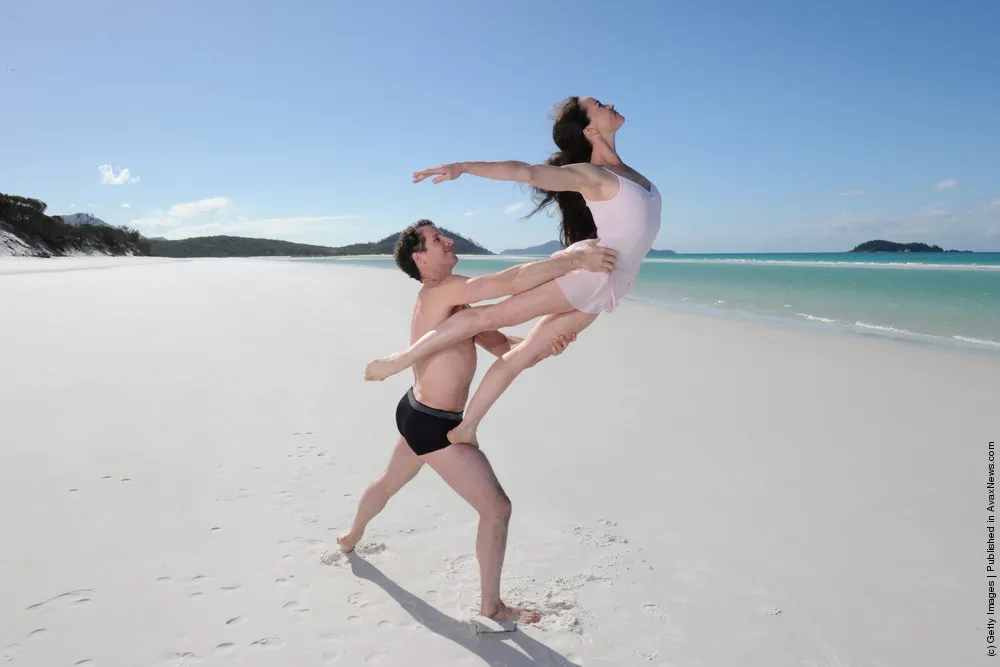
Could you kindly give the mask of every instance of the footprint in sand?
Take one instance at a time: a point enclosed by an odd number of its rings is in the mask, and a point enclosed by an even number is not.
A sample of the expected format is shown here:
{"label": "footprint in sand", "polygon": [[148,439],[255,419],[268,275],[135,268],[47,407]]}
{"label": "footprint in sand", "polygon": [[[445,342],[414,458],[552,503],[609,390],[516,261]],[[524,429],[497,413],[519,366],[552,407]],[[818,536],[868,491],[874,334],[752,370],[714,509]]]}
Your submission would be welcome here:
{"label": "footprint in sand", "polygon": [[157,583],[168,583],[172,582],[172,578],[169,576],[163,576],[156,579]]}
{"label": "footprint in sand", "polygon": [[350,623],[355,624],[360,624],[362,620],[360,616],[354,615],[350,615],[352,616],[348,616],[346,620]]}
{"label": "footprint in sand", "polygon": [[383,650],[369,655],[365,659],[365,663],[370,664],[376,664],[380,663],[386,659],[388,652]]}
{"label": "footprint in sand", "polygon": [[90,598],[86,595],[92,593],[92,589],[76,589],[78,590],[69,591],[32,605],[27,608],[28,611],[36,610],[49,605],[56,604],[85,604],[90,602]]}
{"label": "footprint in sand", "polygon": [[217,526],[210,528],[210,532],[218,532],[222,530],[222,528],[218,526]]}
{"label": "footprint in sand", "polygon": [[47,628],[39,628],[29,633],[28,638],[37,638],[47,633]]}
{"label": "footprint in sand", "polygon": [[89,665],[93,664],[93,660],[90,658],[85,658],[83,659],[78,661],[74,663],[74,665],[79,667],[80,666]]}
{"label": "footprint in sand", "polygon": [[284,645],[284,641],[279,638],[273,637],[266,637],[254,641],[249,645],[252,647],[259,647],[272,649],[279,648]]}
{"label": "footprint in sand", "polygon": [[[361,556],[368,556],[377,555],[389,549],[384,543],[366,543],[357,546],[354,551]],[[347,561],[349,555],[342,552],[339,549],[334,551],[325,551],[320,558],[320,563],[324,565],[337,565]]]}
{"label": "footprint in sand", "polygon": [[189,598],[193,599],[197,599],[203,597],[205,593],[201,592],[194,592],[189,595]]}
{"label": "footprint in sand", "polygon": [[378,621],[377,627],[381,630],[389,631],[394,629],[395,627],[394,623],[390,621],[386,620]]}
{"label": "footprint in sand", "polygon": [[233,627],[241,625],[244,621],[243,616],[238,616],[231,618],[226,621],[226,625]]}
{"label": "footprint in sand", "polygon": [[236,584],[238,585],[224,586],[221,588],[221,592],[228,595],[236,592],[242,589],[242,585]]}
{"label": "footprint in sand", "polygon": [[119,480],[123,483],[131,482],[131,479],[129,478],[121,478],[121,480]]}
{"label": "footprint in sand", "polygon": [[664,616],[658,605],[654,603],[647,603],[642,605],[643,611],[651,618],[658,620],[662,620]]}
{"label": "footprint in sand", "polygon": [[235,645],[231,642],[224,642],[217,645],[216,651],[220,653],[226,653],[231,652]]}

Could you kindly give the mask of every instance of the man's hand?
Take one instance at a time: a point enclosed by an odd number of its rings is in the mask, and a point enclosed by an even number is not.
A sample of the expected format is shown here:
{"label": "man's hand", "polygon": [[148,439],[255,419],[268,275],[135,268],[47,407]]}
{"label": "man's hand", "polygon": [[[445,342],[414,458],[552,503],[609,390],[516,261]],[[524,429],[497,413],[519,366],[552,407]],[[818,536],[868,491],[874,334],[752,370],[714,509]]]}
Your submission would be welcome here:
{"label": "man's hand", "polygon": [[597,245],[599,239],[591,239],[584,244],[568,250],[567,254],[572,256],[577,267],[593,272],[603,272],[611,274],[617,261],[617,253],[612,249]]}
{"label": "man's hand", "polygon": [[[573,333],[566,335],[562,335],[552,342],[551,355],[556,356],[562,353],[570,343],[576,340],[577,333]],[[511,350],[524,341],[523,338],[508,335],[505,339]]]}
{"label": "man's hand", "polygon": [[570,333],[572,334],[559,336],[552,344],[552,355],[557,356],[562,353],[571,342],[575,341],[577,334],[575,333]]}

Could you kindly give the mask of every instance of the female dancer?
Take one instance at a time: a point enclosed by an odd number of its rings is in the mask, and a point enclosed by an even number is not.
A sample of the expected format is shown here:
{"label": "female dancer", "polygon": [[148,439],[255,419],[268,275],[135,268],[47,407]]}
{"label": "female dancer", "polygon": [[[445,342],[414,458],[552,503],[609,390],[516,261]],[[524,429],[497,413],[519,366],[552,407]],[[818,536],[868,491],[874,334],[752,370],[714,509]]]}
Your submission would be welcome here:
{"label": "female dancer", "polygon": [[545,315],[524,340],[492,365],[469,403],[463,421],[447,435],[452,443],[478,444],[475,432],[483,417],[520,372],[546,357],[554,339],[578,333],[591,324],[602,310],[612,312],[629,289],[660,228],[661,198],[655,186],[621,160],[616,150],[615,135],[626,119],[613,107],[590,97],[570,97],[557,106],[552,137],[559,150],[543,164],[530,165],[522,162],[459,162],[415,172],[412,180],[415,184],[434,174],[433,184],[454,179],[465,173],[486,178],[531,184],[537,206],[529,216],[556,201],[561,212],[560,238],[564,247],[598,238],[600,245],[617,251],[617,262],[611,274],[578,270],[493,305],[463,309],[404,351],[368,363],[365,370],[365,380],[382,380],[411,366],[415,361],[480,332],[518,325]]}

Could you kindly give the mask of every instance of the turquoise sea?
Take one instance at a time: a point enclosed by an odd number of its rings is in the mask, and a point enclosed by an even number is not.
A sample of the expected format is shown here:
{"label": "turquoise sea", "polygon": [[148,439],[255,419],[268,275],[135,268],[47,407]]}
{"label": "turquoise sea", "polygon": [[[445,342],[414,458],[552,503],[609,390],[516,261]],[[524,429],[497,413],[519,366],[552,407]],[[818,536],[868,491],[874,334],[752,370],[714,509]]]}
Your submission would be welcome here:
{"label": "turquoise sea", "polygon": [[[628,299],[726,317],[765,319],[807,328],[830,329],[1000,353],[1000,253],[889,253],[883,254],[819,253],[815,254],[682,254],[645,261]],[[513,264],[535,258],[498,256],[476,257],[462,257],[456,270],[467,275],[495,272]],[[398,270],[390,258],[337,258],[301,260],[313,262],[340,262]]]}

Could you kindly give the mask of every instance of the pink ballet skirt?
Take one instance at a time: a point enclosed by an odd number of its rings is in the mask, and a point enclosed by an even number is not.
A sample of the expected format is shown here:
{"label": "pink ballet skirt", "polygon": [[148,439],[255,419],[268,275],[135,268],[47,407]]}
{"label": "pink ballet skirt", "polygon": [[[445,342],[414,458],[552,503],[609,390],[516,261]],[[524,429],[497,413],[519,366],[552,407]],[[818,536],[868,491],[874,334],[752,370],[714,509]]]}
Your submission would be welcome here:
{"label": "pink ballet skirt", "polygon": [[[633,276],[617,270],[610,274],[577,269],[556,279],[557,283],[567,300],[576,310],[586,313],[597,314],[603,311],[611,312],[617,308],[620,300],[630,289]],[[554,257],[588,241],[581,241],[551,255]]]}

